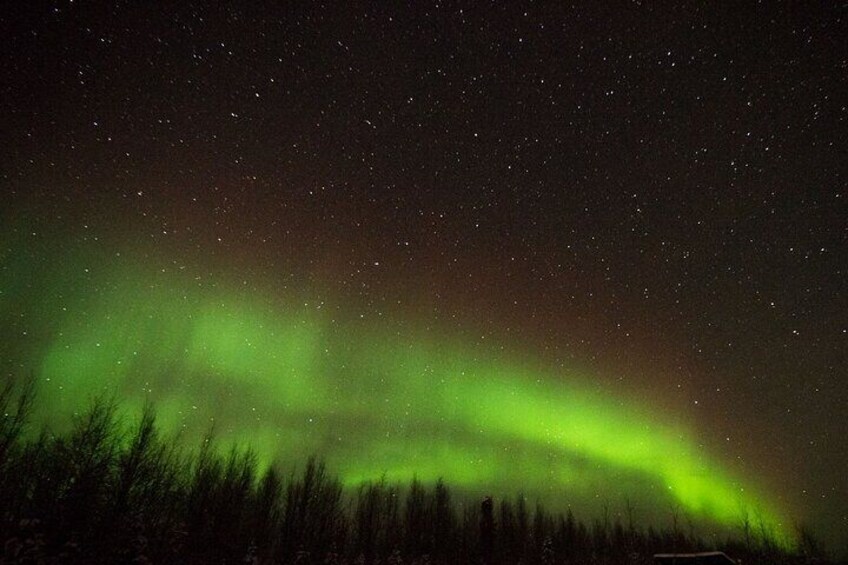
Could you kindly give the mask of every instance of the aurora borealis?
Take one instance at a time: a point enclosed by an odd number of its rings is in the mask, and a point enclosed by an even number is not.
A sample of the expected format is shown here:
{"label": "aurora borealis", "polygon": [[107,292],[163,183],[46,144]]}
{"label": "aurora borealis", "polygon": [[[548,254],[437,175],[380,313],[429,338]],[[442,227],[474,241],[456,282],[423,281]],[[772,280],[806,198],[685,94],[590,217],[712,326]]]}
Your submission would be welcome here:
{"label": "aurora borealis", "polygon": [[[586,390],[587,377],[566,368],[557,380],[503,354],[470,352],[457,343],[418,341],[412,336],[391,335],[389,328],[370,324],[357,328],[333,323],[317,308],[224,287],[205,292],[192,289],[185,275],[147,273],[129,258],[109,264],[90,257],[97,266],[88,271],[103,289],[94,298],[63,284],[39,297],[39,311],[30,323],[52,329],[34,355],[45,405],[67,416],[99,394],[115,393],[131,407],[152,399],[167,429],[192,431],[195,441],[215,423],[223,426],[226,439],[255,448],[266,463],[285,457],[302,460],[315,453],[324,454],[350,486],[382,477],[403,482],[414,476],[430,482],[442,477],[452,484],[478,491],[497,489],[504,492],[516,484],[546,498],[603,496],[623,501],[633,488],[652,493],[657,500],[670,500],[694,519],[707,519],[727,526],[736,524],[743,512],[753,513],[779,536],[786,536],[785,525],[770,499],[754,496],[752,486],[738,481],[694,444],[688,429],[666,425],[645,406],[625,406]],[[6,293],[6,311],[26,297]],[[65,283],[72,277],[60,271],[50,277]],[[29,279],[22,273],[13,273],[14,280]],[[6,288],[14,288],[13,280],[4,280]]]}
{"label": "aurora borealis", "polygon": [[810,524],[838,551],[848,539],[846,392],[848,231],[844,169],[846,108],[838,96],[844,89],[843,8],[712,7],[671,3],[663,9],[635,4],[619,10],[590,2],[567,6],[417,3],[409,7],[184,3],[167,9],[151,4],[57,2],[4,13],[0,229],[0,374],[4,380],[34,374],[39,384],[38,424],[61,428],[97,394],[114,395],[130,413],[152,400],[165,428],[191,446],[212,427],[223,441],[253,446],[263,461],[288,468],[316,453],[348,487],[371,479],[445,481],[471,496],[515,494],[593,516],[631,501],[643,523],[665,523],[675,511],[703,526],[736,531],[746,514],[788,540],[798,524]]}

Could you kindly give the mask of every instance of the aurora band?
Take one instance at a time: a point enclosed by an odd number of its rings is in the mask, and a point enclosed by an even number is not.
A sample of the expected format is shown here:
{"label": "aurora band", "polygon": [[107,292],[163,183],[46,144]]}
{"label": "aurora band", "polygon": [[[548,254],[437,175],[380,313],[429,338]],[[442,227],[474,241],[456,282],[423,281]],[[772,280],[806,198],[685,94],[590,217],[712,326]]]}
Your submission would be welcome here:
{"label": "aurora band", "polygon": [[550,375],[496,352],[407,335],[376,323],[336,320],[323,305],[277,298],[272,289],[249,291],[224,284],[200,285],[190,276],[152,271],[125,258],[83,275],[69,268],[37,286],[21,284],[12,267],[1,277],[8,291],[0,296],[0,313],[7,315],[24,308],[33,335],[24,349],[39,378],[45,422],[78,410],[100,392],[112,391],[133,410],[153,399],[160,422],[168,429],[202,433],[212,420],[231,439],[250,444],[264,461],[321,454],[348,485],[382,477],[396,480],[444,478],[448,483],[472,490],[524,490],[541,496],[561,492],[580,497],[606,491],[627,497],[626,489],[640,489],[651,500],[672,502],[691,516],[726,526],[736,525],[749,510],[779,538],[786,537],[786,521],[776,505],[704,453],[685,426],[663,424],[649,408],[591,392],[588,377],[572,372]]}

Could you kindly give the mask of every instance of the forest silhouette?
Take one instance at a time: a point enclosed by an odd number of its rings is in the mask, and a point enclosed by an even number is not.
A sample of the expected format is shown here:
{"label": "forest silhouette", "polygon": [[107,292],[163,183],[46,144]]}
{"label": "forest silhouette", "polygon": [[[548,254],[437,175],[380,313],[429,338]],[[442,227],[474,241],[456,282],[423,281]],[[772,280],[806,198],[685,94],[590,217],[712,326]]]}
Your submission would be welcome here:
{"label": "forest silhouette", "polygon": [[47,429],[34,430],[30,418],[37,399],[35,380],[8,381],[0,391],[0,563],[150,563],[445,564],[453,563],[498,564],[651,564],[654,553],[681,553],[719,549],[746,564],[802,564],[830,562],[811,531],[799,527],[793,548],[777,543],[752,517],[741,516],[737,534],[720,542],[700,538],[694,526],[674,514],[671,526],[660,529],[635,523],[629,503],[613,517],[606,506],[601,517],[585,522],[571,513],[550,512],[538,501],[532,503],[523,496],[476,499],[455,496],[442,480],[427,485],[413,478],[406,486],[377,479],[353,489],[345,488],[317,457],[302,463],[299,472],[284,473],[275,465],[263,468],[250,448],[222,447],[210,432],[194,450],[165,435],[157,425],[154,407],[148,404],[133,422],[124,423],[116,400],[96,397],[86,411],[75,416],[67,432],[56,434]]}

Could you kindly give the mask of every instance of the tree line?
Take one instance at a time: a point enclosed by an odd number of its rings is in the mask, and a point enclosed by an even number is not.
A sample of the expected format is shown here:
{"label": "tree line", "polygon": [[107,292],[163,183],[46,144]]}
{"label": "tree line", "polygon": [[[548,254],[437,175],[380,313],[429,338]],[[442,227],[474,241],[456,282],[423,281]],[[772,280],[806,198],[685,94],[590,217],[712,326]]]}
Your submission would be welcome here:
{"label": "tree line", "polygon": [[[97,399],[63,434],[25,432],[36,397],[33,379],[22,384],[6,383],[0,391],[0,563],[100,563],[397,564],[625,564],[651,563],[653,553],[716,550],[715,543],[698,538],[693,528],[647,528],[634,524],[631,509],[612,520],[606,510],[603,517],[585,523],[570,512],[554,513],[520,495],[511,498],[471,500],[455,497],[442,479],[429,486],[415,479],[403,486],[382,480],[367,482],[350,491],[319,460],[310,458],[298,473],[282,473],[277,465],[262,469],[251,449],[222,448],[208,435],[197,449],[186,449],[164,437],[157,425],[153,406],[146,406],[136,421],[123,426],[115,400]],[[812,533],[800,529],[797,547],[789,552],[755,528],[743,529],[740,537],[724,541],[719,548],[747,563],[823,564],[827,559]]]}

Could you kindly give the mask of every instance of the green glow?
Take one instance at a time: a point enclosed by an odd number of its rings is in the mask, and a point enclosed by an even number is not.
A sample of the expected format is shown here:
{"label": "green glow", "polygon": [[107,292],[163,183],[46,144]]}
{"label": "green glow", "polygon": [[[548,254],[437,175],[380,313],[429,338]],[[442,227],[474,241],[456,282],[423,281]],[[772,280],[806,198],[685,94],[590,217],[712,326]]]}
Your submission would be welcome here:
{"label": "green glow", "polygon": [[272,290],[251,293],[216,285],[199,286],[188,276],[145,271],[125,261],[111,269],[102,267],[89,279],[37,288],[37,292],[6,280],[15,277],[14,268],[3,275],[4,288],[13,289],[0,296],[0,311],[8,315],[26,303],[25,324],[39,335],[24,349],[42,381],[42,403],[48,407],[44,420],[50,422],[82,406],[98,391],[115,391],[132,406],[153,398],[165,426],[195,434],[204,432],[213,420],[227,438],[252,444],[263,459],[301,460],[312,453],[322,454],[348,485],[375,478],[433,480],[439,477],[463,488],[499,493],[520,490],[565,503],[576,497],[619,500],[632,495],[660,509],[673,502],[692,516],[730,526],[739,525],[741,513],[749,508],[781,537],[788,530],[776,504],[746,487],[698,447],[689,430],[664,424],[648,409],[601,396],[588,389],[589,376],[571,373],[547,375],[505,356],[457,344],[427,342],[364,322],[338,322],[319,308],[266,298]]}

